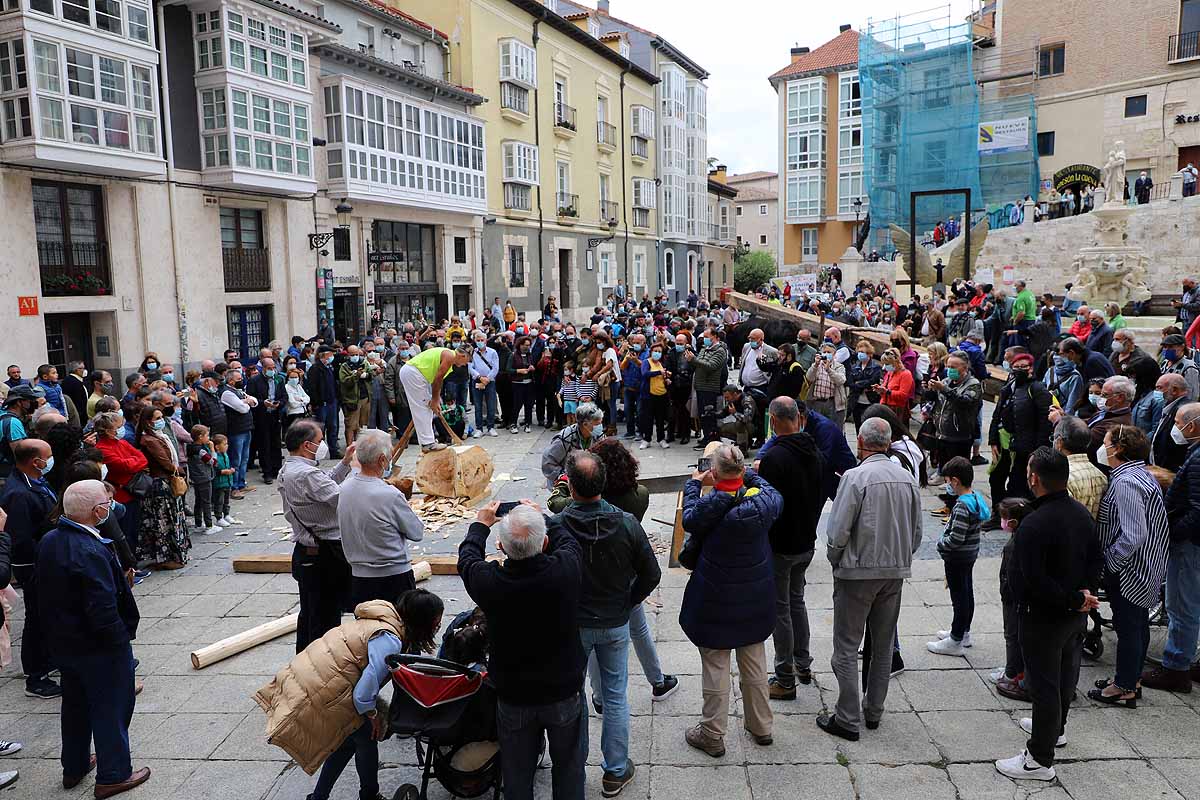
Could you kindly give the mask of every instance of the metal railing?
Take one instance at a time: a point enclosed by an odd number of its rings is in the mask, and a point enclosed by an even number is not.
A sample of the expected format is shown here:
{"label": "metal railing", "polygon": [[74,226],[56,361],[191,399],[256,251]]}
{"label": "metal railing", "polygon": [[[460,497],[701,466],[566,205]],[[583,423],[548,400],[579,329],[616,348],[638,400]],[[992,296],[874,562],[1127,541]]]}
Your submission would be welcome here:
{"label": "metal railing", "polygon": [[597,121],[597,144],[615,148],[617,132],[615,126],[609,123],[602,121]]}
{"label": "metal railing", "polygon": [[520,184],[506,183],[504,186],[504,208],[525,211],[531,210],[531,187]]}
{"label": "metal railing", "polygon": [[42,292],[46,296],[95,295],[111,294],[112,290],[108,259],[107,244],[103,242],[88,242],[74,243],[69,246],[57,241],[38,241],[37,245]]}
{"label": "metal railing", "polygon": [[576,109],[563,103],[555,103],[555,126],[561,128],[572,131],[577,131],[576,118]]}
{"label": "metal railing", "polygon": [[604,200],[600,200],[600,215],[602,223],[607,223],[611,220],[615,220],[619,221],[620,217],[619,205],[616,201]]}
{"label": "metal railing", "polygon": [[224,291],[270,291],[269,250],[264,249],[223,248]]}
{"label": "metal railing", "polygon": [[515,111],[522,114],[529,115],[529,90],[508,82],[501,82],[501,108]]}
{"label": "metal railing", "polygon": [[1168,48],[1168,63],[1173,63],[1200,58],[1200,31],[1191,31],[1170,36]]}
{"label": "metal railing", "polygon": [[570,217],[577,218],[579,214],[578,211],[578,195],[574,194],[560,192],[556,194],[557,216],[562,217]]}
{"label": "metal railing", "polygon": [[648,139],[635,135],[631,137],[631,146],[630,150],[631,156],[644,159],[648,158]]}

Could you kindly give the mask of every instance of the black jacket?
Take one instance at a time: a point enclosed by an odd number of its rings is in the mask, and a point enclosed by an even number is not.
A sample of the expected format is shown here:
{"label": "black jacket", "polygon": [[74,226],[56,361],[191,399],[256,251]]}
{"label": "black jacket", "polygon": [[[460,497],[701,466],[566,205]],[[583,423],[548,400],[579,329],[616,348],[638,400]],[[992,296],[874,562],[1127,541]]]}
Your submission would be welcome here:
{"label": "black jacket", "polygon": [[853,363],[847,366],[847,381],[846,385],[849,392],[847,403],[848,408],[852,409],[857,404],[860,394],[865,393],[870,404],[879,402],[879,396],[871,388],[882,383],[882,368],[879,362],[872,359],[865,362],[859,362],[856,356],[852,358]]}
{"label": "black jacket", "polygon": [[1156,361],[1139,347],[1135,347],[1129,358],[1124,361],[1120,360],[1120,354],[1113,354],[1110,359],[1110,363],[1113,367],[1116,374],[1126,376],[1136,383],[1136,399],[1140,399],[1145,394],[1153,390],[1158,379],[1162,373]]}
{"label": "black jacket", "polygon": [[68,373],[61,381],[61,386],[63,394],[69,398],[75,406],[81,417],[86,418],[86,403],[89,390],[81,379],[72,373]]}
{"label": "black jacket", "polygon": [[0,491],[0,506],[8,516],[5,529],[11,538],[11,562],[26,567],[35,563],[38,543],[45,532],[53,527],[48,518],[56,503],[56,498],[51,494],[48,486],[40,486],[15,468]]}
{"label": "black jacket", "polygon": [[612,628],[626,624],[633,608],[647,598],[661,580],[661,571],[646,534],[634,516],[621,510],[603,499],[596,503],[572,503],[553,520],[580,543],[582,551],[582,589],[578,617],[580,628]]}
{"label": "black jacket", "polygon": [[992,415],[988,441],[991,446],[1000,447],[1000,430],[1002,426],[1011,436],[1011,448],[1014,452],[1031,453],[1040,446],[1050,444],[1052,429],[1047,416],[1052,402],[1050,393],[1040,381],[1031,379],[1019,385],[1014,379],[1007,382],[1002,389],[997,402],[997,412]]}
{"label": "black jacket", "polygon": [[[286,378],[277,373],[273,379],[268,379],[264,374],[260,373],[249,379],[246,385],[246,394],[256,398],[258,405],[252,408],[251,412],[256,425],[272,417],[277,419],[280,412],[287,401],[286,384]],[[268,380],[274,380],[276,384],[275,393],[275,402],[280,403],[278,407],[269,409],[266,405],[268,398]]]}
{"label": "black jacket", "polygon": [[547,524],[548,551],[522,560],[509,559],[502,564],[484,560],[490,528],[475,521],[460,546],[457,568],[469,596],[486,613],[489,635],[489,676],[501,701],[520,706],[542,705],[561,701],[580,692],[587,663],[579,635],[578,614],[581,591],[581,549],[578,542],[554,523]]}
{"label": "black jacket", "polygon": [[225,406],[220,401],[220,388],[215,394],[201,388],[196,391],[197,417],[202,424],[209,428],[211,436],[228,434],[228,423]]}
{"label": "black jacket", "polygon": [[788,397],[797,400],[804,388],[806,379],[805,374],[806,368],[796,360],[776,371],[767,389],[767,395],[770,400],[780,397]]}
{"label": "black jacket", "polygon": [[1034,509],[1021,523],[1014,535],[1015,543],[1008,579],[1012,599],[1020,608],[1047,620],[1072,616],[1083,604],[1082,590],[1086,588],[1095,594],[1098,589],[1102,559],[1092,517],[1084,506],[1071,498],[1065,490],[1035,499],[1032,504]]}
{"label": "black jacket", "polygon": [[1188,456],[1188,446],[1176,444],[1171,435],[1177,411],[1189,401],[1185,396],[1164,407],[1158,428],[1153,432],[1151,441],[1152,455],[1151,463],[1177,473]]}
{"label": "black jacket", "polygon": [[1193,444],[1184,463],[1177,473],[1166,495],[1166,506],[1172,543],[1191,541],[1200,545],[1200,444]]}
{"label": "black jacket", "polygon": [[815,546],[817,528],[825,499],[823,489],[824,485],[825,459],[812,438],[803,431],[777,437],[769,451],[764,455],[759,466],[758,475],[783,496],[783,509],[770,528],[769,537],[772,553],[794,555],[812,551]]}

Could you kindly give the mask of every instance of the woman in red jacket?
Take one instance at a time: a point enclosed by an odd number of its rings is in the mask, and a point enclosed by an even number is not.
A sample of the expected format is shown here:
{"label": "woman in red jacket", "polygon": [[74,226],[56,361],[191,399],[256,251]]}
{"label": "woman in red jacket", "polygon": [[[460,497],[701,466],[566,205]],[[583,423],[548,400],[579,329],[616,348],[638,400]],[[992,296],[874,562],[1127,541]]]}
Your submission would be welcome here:
{"label": "woman in red jacket", "polygon": [[131,548],[136,552],[140,520],[140,498],[134,498],[125,488],[132,477],[147,468],[148,461],[145,455],[121,437],[125,420],[121,412],[104,412],[95,416],[93,425],[96,436],[96,447],[102,452],[107,469],[106,480],[115,487],[114,498],[126,506],[126,512],[120,521],[122,531]]}
{"label": "woman in red jacket", "polygon": [[907,425],[910,417],[910,408],[915,389],[915,384],[911,372],[903,365],[900,352],[894,347],[886,350],[880,359],[883,365],[883,380],[877,389],[881,402],[897,414],[903,424]]}

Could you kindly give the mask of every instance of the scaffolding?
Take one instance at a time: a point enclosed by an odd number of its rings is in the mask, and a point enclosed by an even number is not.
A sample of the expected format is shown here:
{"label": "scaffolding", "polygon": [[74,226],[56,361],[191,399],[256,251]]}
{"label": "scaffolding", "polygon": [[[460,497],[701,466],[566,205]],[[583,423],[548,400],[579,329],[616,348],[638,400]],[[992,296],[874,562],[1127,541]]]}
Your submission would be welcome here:
{"label": "scaffolding", "polygon": [[[997,207],[1037,192],[1036,125],[1033,95],[1029,90],[985,88],[989,78],[977,73],[975,61],[981,47],[989,47],[992,40],[979,37],[977,23],[971,19],[954,21],[947,6],[938,9],[880,21],[870,20],[860,42],[859,71],[863,108],[864,169],[871,210],[871,247],[885,253],[892,251],[887,225],[909,228],[910,197],[913,192],[946,189],[970,189],[973,200],[970,222]],[[994,153],[980,153],[980,124],[1026,119],[1027,147]],[[939,222],[963,214],[963,206],[959,197],[920,197],[915,220],[919,238]],[[990,72],[993,59],[988,52],[979,66]]]}

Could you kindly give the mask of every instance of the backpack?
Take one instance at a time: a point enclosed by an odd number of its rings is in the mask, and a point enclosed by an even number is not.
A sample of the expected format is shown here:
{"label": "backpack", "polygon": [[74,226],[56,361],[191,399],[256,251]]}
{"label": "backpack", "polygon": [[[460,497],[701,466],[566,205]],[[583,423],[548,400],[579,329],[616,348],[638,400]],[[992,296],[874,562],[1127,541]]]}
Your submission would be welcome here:
{"label": "backpack", "polygon": [[12,422],[18,418],[8,410],[0,412],[0,468],[6,476],[15,464],[15,460],[12,450]]}

